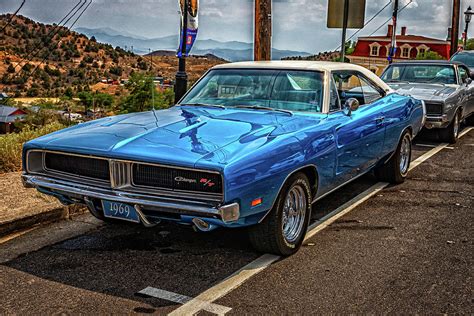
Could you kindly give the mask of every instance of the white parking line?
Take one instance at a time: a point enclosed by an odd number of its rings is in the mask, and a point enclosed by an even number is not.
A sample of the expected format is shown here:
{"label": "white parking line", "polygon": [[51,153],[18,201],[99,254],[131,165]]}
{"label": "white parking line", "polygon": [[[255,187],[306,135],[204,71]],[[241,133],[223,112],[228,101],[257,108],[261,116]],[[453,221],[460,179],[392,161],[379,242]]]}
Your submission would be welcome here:
{"label": "white parking line", "polygon": [[[245,266],[230,276],[183,305],[172,312],[168,315],[193,315],[204,309],[207,305],[221,298],[237,288],[253,276],[264,270],[282,257],[269,254],[265,254]],[[327,227],[341,217],[345,215],[370,198],[378,193],[388,185],[388,183],[379,182],[371,187],[310,226],[306,235],[305,241],[312,237]],[[448,144],[440,144],[440,145],[421,156],[412,162],[410,170],[415,168],[448,146]],[[463,131],[458,137],[462,137],[468,133],[473,129],[472,127]]]}
{"label": "white parking line", "polygon": [[459,134],[459,138],[460,138],[464,136],[472,130],[474,129],[474,127],[470,127],[465,129]]}
{"label": "white parking line", "polygon": [[425,144],[414,144],[415,146],[424,147],[434,148],[438,146],[437,145]]}
{"label": "white parking line", "polygon": [[[171,292],[151,287],[148,287],[138,292],[140,294],[165,300],[173,302],[180,304],[185,304],[193,299],[190,297]],[[201,310],[203,310],[219,315],[224,315],[229,312],[231,308],[210,303],[202,302]]]}

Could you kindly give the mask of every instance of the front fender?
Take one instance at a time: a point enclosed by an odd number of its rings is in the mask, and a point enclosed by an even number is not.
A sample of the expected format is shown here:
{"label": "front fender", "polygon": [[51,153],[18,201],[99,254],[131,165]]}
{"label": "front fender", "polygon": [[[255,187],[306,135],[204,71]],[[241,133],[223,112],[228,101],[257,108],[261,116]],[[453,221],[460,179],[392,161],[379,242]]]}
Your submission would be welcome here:
{"label": "front fender", "polygon": [[[276,142],[269,148],[263,147],[255,151],[225,167],[224,171],[225,189],[225,197],[226,203],[235,202],[239,202],[241,209],[241,218],[238,223],[240,225],[251,225],[259,222],[262,217],[272,208],[282,186],[286,180],[289,174],[303,166],[305,162],[304,151],[298,139],[291,136]],[[262,203],[256,206],[252,206],[252,201],[262,198]]]}

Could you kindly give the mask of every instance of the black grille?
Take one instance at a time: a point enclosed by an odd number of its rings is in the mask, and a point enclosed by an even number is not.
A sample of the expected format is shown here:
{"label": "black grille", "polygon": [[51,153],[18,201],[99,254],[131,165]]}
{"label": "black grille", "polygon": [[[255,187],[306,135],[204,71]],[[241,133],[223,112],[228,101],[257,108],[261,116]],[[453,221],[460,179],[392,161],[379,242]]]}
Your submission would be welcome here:
{"label": "black grille", "polygon": [[45,165],[47,169],[85,177],[103,180],[109,180],[110,177],[109,172],[109,164],[107,160],[67,155],[52,153],[45,153]]}
{"label": "black grille", "polygon": [[165,167],[140,164],[133,164],[133,181],[135,185],[142,186],[188,191],[208,193],[222,193],[222,180],[219,174],[200,171],[178,169]]}
{"label": "black grille", "polygon": [[426,103],[426,108],[428,116],[429,115],[442,115],[443,113],[443,106],[442,104],[434,103]]}

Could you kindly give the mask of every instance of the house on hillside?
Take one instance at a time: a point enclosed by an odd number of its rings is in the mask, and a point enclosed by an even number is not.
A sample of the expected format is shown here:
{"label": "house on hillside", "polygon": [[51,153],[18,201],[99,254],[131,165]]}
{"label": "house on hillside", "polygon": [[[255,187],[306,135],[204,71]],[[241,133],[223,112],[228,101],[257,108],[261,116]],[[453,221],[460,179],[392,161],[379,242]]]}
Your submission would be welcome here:
{"label": "house on hillside", "polygon": [[24,119],[27,113],[24,111],[20,109],[13,107],[2,105],[0,105],[0,134],[3,134],[13,132],[14,128],[14,124],[13,124],[15,121],[20,120],[20,121]]}
{"label": "house on hillside", "polygon": [[[386,35],[381,36],[361,37],[359,38],[354,51],[351,55],[347,56],[351,63],[357,64],[366,67],[378,75],[381,74],[388,64],[388,56],[390,51],[393,31],[393,25],[388,25],[388,30]],[[414,59],[420,54],[424,54],[429,51],[437,52],[443,59],[449,59],[450,55],[450,42],[446,40],[442,40],[423,36],[407,34],[407,27],[401,27],[401,34],[396,35],[397,49],[394,59],[394,62]]]}
{"label": "house on hillside", "polygon": [[6,93],[2,92],[0,92],[0,102],[9,98],[9,97]]}

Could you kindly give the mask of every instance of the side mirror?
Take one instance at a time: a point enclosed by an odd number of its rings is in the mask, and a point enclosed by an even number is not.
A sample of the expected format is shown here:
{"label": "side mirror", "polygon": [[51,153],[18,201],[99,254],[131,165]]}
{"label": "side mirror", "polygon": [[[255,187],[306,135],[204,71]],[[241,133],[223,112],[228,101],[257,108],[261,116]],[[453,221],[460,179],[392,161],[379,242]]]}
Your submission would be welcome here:
{"label": "side mirror", "polygon": [[466,85],[470,85],[473,81],[474,80],[470,78],[466,78],[464,82],[465,82]]}
{"label": "side mirror", "polygon": [[360,107],[360,104],[358,100],[354,98],[350,98],[345,102],[344,109],[344,113],[348,116],[349,116]]}

